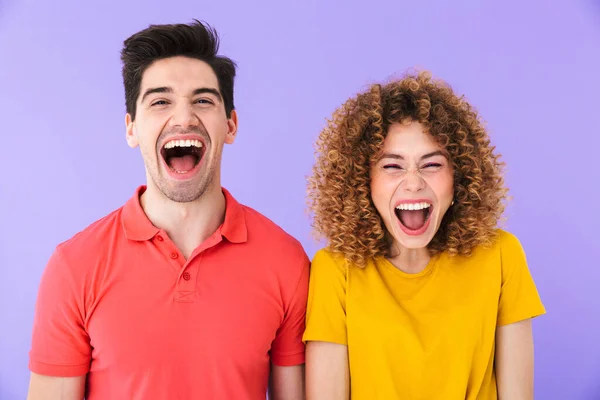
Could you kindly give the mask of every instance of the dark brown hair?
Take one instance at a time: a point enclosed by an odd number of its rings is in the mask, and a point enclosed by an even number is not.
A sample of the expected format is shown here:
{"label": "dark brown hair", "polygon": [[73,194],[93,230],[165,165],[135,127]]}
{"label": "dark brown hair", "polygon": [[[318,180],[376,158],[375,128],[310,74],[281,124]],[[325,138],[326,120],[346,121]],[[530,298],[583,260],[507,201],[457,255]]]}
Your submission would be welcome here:
{"label": "dark brown hair", "polygon": [[139,96],[142,77],[145,70],[155,61],[171,57],[182,56],[193,58],[206,62],[212,69],[217,77],[227,117],[230,117],[231,112],[234,108],[234,82],[236,71],[236,64],[229,58],[217,55],[219,48],[219,38],[217,32],[212,27],[197,20],[189,24],[151,25],[147,28],[133,35],[124,41],[124,46],[121,52],[121,59],[123,63],[122,74],[125,90],[126,110],[135,120],[136,108],[136,103]]}

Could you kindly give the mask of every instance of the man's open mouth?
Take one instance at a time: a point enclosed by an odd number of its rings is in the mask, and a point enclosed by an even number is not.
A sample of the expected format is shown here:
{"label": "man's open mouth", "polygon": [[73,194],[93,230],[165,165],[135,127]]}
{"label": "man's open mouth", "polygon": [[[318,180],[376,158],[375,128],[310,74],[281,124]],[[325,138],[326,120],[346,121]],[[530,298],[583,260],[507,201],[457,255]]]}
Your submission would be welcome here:
{"label": "man's open mouth", "polygon": [[199,164],[204,154],[205,150],[203,143],[199,140],[171,140],[164,145],[161,151],[161,154],[167,166],[174,172],[182,174],[189,172]]}
{"label": "man's open mouth", "polygon": [[401,224],[410,231],[417,231],[423,228],[427,222],[430,216],[432,207],[430,203],[423,202],[417,203],[407,203],[399,204],[395,209],[395,213]]}

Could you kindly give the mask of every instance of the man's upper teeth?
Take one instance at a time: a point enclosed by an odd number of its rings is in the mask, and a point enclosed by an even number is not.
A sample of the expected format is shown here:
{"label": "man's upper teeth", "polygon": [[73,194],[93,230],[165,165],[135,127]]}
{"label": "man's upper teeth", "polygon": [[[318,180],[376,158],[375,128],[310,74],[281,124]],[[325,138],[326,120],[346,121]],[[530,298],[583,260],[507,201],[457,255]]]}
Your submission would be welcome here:
{"label": "man's upper teeth", "polygon": [[202,142],[198,140],[172,140],[165,144],[164,148],[168,149],[176,147],[189,147],[194,146],[200,148],[203,146]]}
{"label": "man's upper teeth", "polygon": [[401,204],[396,207],[396,209],[401,210],[419,210],[424,209],[430,207],[430,203],[421,202],[423,203],[407,203]]}

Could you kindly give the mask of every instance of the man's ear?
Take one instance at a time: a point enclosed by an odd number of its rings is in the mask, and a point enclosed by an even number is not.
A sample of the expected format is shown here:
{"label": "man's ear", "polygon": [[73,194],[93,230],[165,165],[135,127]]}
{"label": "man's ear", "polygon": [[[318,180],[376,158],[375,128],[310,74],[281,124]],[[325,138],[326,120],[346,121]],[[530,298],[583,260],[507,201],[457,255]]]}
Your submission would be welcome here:
{"label": "man's ear", "polygon": [[137,129],[134,121],[129,113],[127,113],[125,118],[126,128],[126,139],[129,146],[129,147],[133,148],[138,147],[139,143],[137,135]]}
{"label": "man's ear", "polygon": [[237,134],[238,124],[238,119],[237,114],[235,110],[232,110],[230,116],[230,117],[227,121],[228,130],[225,139],[225,143],[228,144],[233,144],[235,140]]}

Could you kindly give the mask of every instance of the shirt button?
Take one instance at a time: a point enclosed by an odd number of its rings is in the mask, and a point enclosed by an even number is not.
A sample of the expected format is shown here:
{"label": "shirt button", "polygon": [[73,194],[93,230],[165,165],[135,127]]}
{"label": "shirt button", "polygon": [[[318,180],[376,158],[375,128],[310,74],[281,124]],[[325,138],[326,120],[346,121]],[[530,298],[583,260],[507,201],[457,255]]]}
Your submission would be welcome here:
{"label": "shirt button", "polygon": [[157,238],[158,241],[162,242],[164,240],[162,236],[158,235]]}
{"label": "shirt button", "polygon": [[172,259],[176,259],[178,258],[178,254],[174,252],[172,252],[170,256]]}
{"label": "shirt button", "polygon": [[191,279],[191,277],[190,273],[186,271],[187,272],[182,273],[184,274],[182,275],[184,280],[186,280],[186,281]]}

